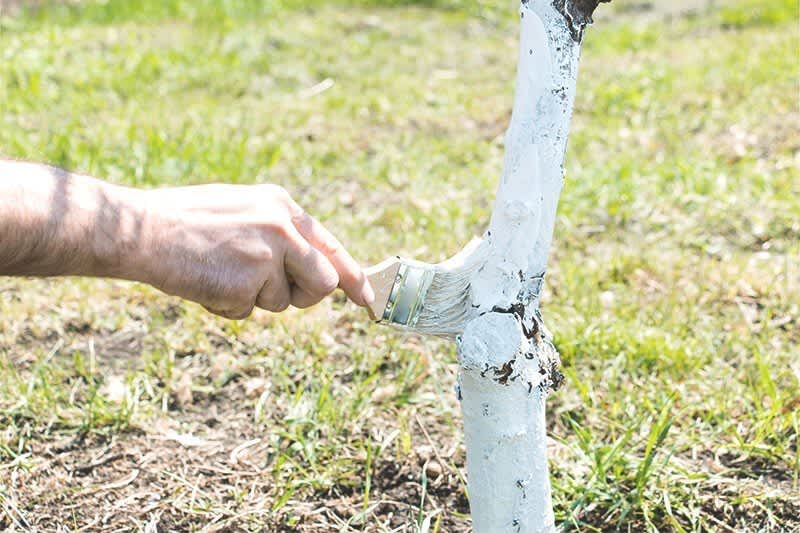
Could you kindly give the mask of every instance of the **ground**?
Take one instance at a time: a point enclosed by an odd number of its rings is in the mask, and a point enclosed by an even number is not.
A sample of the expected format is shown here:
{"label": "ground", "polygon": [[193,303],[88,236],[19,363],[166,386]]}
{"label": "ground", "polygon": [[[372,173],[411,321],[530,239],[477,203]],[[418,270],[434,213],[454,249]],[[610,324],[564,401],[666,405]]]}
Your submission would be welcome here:
{"label": "ground", "polygon": [[[566,531],[795,531],[800,529],[800,176],[798,10],[795,0],[708,2],[616,2],[601,5],[585,41],[565,183],[542,308],[563,360],[564,385],[548,399],[551,470],[556,518]],[[467,531],[469,519],[453,345],[375,326],[340,294],[313,309],[230,322],[143,286],[116,281],[0,279],[0,529],[76,530]],[[5,0],[0,27],[0,156],[46,161],[124,184],[148,187],[215,181],[279,183],[335,231],[364,265],[397,253],[430,261],[443,259],[485,229],[498,179],[513,90],[516,26],[514,3],[489,0],[324,1],[118,0],[24,4]]]}

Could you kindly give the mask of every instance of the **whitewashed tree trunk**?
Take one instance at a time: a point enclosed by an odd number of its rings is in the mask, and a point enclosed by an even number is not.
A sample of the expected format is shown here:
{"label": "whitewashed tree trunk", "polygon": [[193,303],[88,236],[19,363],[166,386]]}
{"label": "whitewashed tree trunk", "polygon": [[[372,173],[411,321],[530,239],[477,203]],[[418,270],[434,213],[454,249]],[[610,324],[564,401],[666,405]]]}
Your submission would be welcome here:
{"label": "whitewashed tree trunk", "polygon": [[511,122],[506,134],[504,168],[491,222],[482,244],[488,252],[486,262],[471,278],[472,305],[476,312],[457,339],[459,358],[459,393],[464,417],[469,497],[475,533],[551,531],[555,529],[546,452],[545,396],[560,383],[559,359],[539,314],[539,297],[552,238],[558,200],[563,180],[563,162],[574,98],[581,36],[598,1],[544,0],[522,0],[520,12],[521,29],[516,90]]}

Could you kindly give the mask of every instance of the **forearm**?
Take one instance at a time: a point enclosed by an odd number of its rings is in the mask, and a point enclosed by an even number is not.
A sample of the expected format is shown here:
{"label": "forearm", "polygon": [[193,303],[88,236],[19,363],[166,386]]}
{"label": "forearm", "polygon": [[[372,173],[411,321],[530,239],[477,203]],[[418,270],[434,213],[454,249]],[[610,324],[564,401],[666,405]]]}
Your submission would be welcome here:
{"label": "forearm", "polygon": [[76,275],[132,278],[133,252],[140,246],[141,210],[140,192],[107,184],[89,177],[73,174],[50,166],[14,161],[0,161],[0,275],[21,275],[44,276]]}

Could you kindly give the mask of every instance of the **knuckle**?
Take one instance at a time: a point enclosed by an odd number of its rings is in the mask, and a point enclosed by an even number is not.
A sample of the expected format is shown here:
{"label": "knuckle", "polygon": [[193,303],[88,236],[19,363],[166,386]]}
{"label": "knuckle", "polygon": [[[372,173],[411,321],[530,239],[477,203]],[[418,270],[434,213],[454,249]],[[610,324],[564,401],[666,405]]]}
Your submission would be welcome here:
{"label": "knuckle", "polygon": [[265,298],[263,302],[260,302],[262,308],[268,311],[278,313],[284,311],[289,307],[290,303],[289,297],[280,296],[274,295],[270,295],[269,297]]}
{"label": "knuckle", "polygon": [[259,264],[266,264],[272,262],[275,257],[274,251],[271,247],[267,246],[263,246],[261,249],[252,251],[253,257],[255,261]]}
{"label": "knuckle", "polygon": [[274,220],[270,221],[266,226],[269,231],[280,238],[284,240],[288,239],[291,235],[291,230],[290,226],[291,222],[287,218],[279,217]]}
{"label": "knuckle", "polygon": [[290,303],[289,296],[283,297],[277,300],[274,305],[273,312],[283,312],[289,307]]}
{"label": "knuckle", "polygon": [[322,298],[320,297],[315,297],[309,298],[298,299],[298,301],[292,303],[294,306],[301,309],[305,309],[313,306],[320,302]]}
{"label": "knuckle", "polygon": [[334,272],[332,275],[326,275],[321,277],[319,285],[321,292],[325,295],[332,293],[338,287],[339,283],[339,278],[338,274]]}
{"label": "knuckle", "polygon": [[320,251],[325,255],[329,257],[337,256],[342,253],[342,248],[339,243],[332,239],[326,239],[320,242]]}
{"label": "knuckle", "polygon": [[214,315],[220,316],[224,316],[224,312],[218,309],[211,306],[205,305],[203,305],[203,308],[210,313]]}
{"label": "knuckle", "polygon": [[294,205],[290,206],[290,214],[292,223],[300,228],[308,226],[310,220],[310,216],[303,208],[298,205],[293,203]]}
{"label": "knuckle", "polygon": [[246,318],[250,315],[252,311],[252,307],[245,308],[239,309],[227,313],[228,318],[235,320],[241,320]]}
{"label": "knuckle", "polygon": [[291,302],[291,297],[288,288],[284,289],[277,287],[269,280],[267,280],[257,298],[257,306],[271,312],[281,312],[287,309]]}
{"label": "knuckle", "polygon": [[292,201],[291,196],[287,189],[282,186],[274,184],[270,184],[265,186],[266,189],[269,195],[276,200],[282,203],[289,203]]}
{"label": "knuckle", "polygon": [[215,315],[232,320],[241,320],[246,318],[252,313],[252,307],[244,308],[236,308],[220,309],[215,307],[203,306],[206,310]]}

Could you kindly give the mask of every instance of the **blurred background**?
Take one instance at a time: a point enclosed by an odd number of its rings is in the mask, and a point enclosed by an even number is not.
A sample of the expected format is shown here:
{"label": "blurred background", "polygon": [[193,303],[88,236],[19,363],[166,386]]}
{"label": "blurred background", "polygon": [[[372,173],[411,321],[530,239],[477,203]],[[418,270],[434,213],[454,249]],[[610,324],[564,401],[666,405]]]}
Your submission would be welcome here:
{"label": "blurred background", "polygon": [[[584,43],[563,191],[543,303],[544,318],[562,355],[565,384],[549,397],[549,448],[557,520],[566,530],[789,531],[800,529],[800,65],[800,16],[797,0],[667,1],[616,0],[599,8]],[[0,280],[0,528],[322,531],[468,531],[469,514],[453,345],[375,326],[340,294],[311,310],[225,321],[146,287],[112,280]],[[0,1],[0,157],[38,160],[126,185],[145,187],[211,182],[280,184],[332,229],[365,266],[397,253],[433,262],[448,257],[485,228],[491,212],[512,100],[517,38],[516,3],[507,0],[285,1],[227,0]]]}

